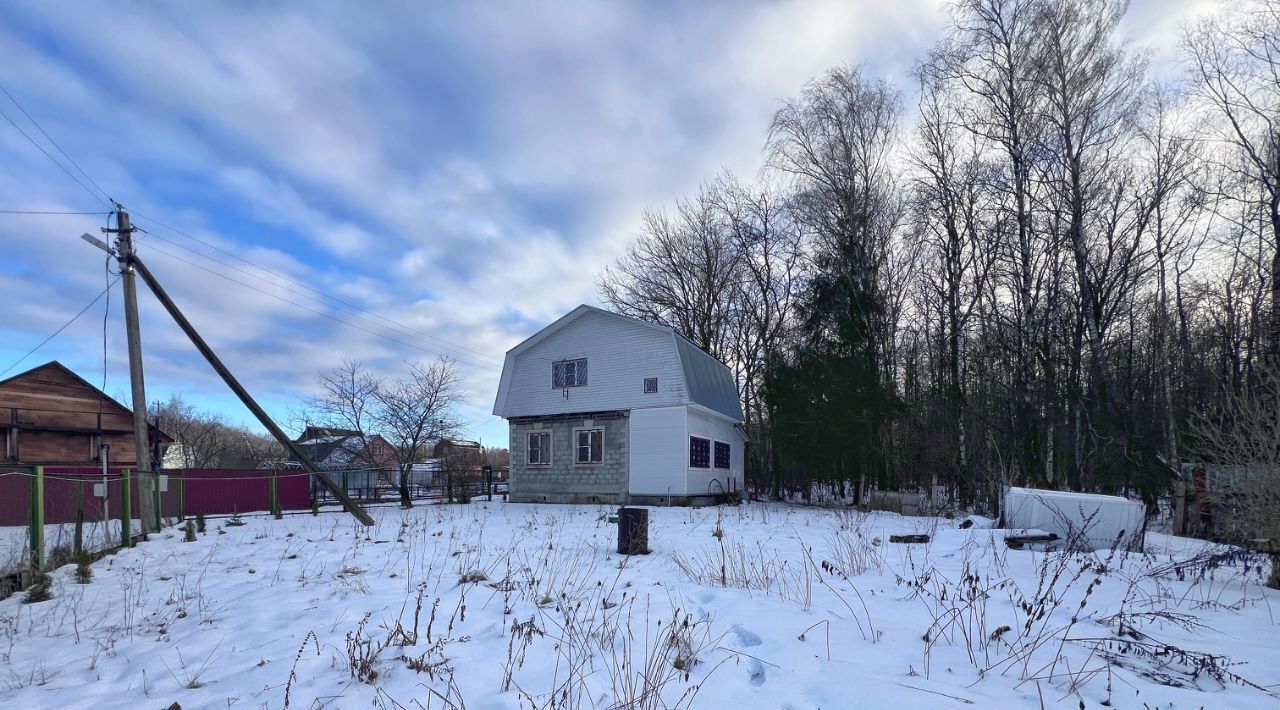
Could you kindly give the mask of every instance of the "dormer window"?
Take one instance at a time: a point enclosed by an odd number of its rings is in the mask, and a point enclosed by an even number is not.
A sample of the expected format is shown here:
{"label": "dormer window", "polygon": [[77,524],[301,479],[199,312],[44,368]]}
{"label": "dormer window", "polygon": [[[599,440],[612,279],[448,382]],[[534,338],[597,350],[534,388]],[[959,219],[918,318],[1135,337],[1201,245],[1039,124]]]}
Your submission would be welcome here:
{"label": "dormer window", "polygon": [[587,385],[587,358],[578,358],[580,359],[565,360],[553,362],[553,388],[558,389],[583,386]]}

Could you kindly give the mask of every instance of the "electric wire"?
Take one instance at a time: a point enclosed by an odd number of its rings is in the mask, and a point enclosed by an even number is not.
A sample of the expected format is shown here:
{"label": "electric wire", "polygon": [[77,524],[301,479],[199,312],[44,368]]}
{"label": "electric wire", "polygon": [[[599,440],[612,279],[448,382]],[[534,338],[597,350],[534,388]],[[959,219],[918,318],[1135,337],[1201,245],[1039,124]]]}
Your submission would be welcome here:
{"label": "electric wire", "polygon": [[111,288],[119,279],[119,276],[118,278],[110,284],[93,298],[93,299],[71,318],[51,334],[0,373],[1,378],[20,364],[50,341],[73,323],[100,299],[109,292]]}
{"label": "electric wire", "polygon": [[54,147],[64,157],[77,169],[81,175],[93,185],[110,204],[115,204],[114,200],[80,166],[42,127],[4,86],[0,84],[0,89],[21,112]]}
{"label": "electric wire", "polygon": [[0,214],[31,215],[97,215],[110,214],[101,210],[97,211],[55,211],[33,210],[0,210]]}
{"label": "electric wire", "polygon": [[[101,196],[97,194],[78,178],[60,162],[53,157],[49,152],[29,135],[6,113],[0,109],[0,117],[2,117],[7,121],[25,138],[68,176],[89,194],[99,201],[103,201]],[[111,203],[104,202],[106,205]]]}
{"label": "electric wire", "polygon": [[[181,235],[244,263],[308,290],[308,293],[301,293],[270,281],[259,275],[231,265],[145,230],[140,230],[161,240],[259,280],[300,296],[320,301],[313,293],[349,309],[350,315],[383,322],[408,334],[436,343],[436,351],[421,350],[435,354],[453,354],[460,359],[493,369],[500,367],[500,361],[486,354],[429,334],[374,313],[273,270],[254,263],[204,240],[177,229],[135,210],[134,214],[176,234]],[[72,166],[101,193],[100,197],[17,124],[8,114],[0,110],[0,114],[29,142],[93,197],[111,206],[118,204],[43,128],[6,88],[0,85],[0,90]],[[398,339],[389,337],[327,314],[284,299],[280,299],[337,321],[412,347],[417,347]],[[100,212],[73,212],[5,210],[0,212],[6,214],[103,214]],[[158,250],[173,258],[180,257]],[[256,288],[264,294],[279,297]],[[249,288],[255,287],[236,281]]]}
{"label": "electric wire", "polygon": [[[437,350],[431,350],[420,345],[369,329],[351,321],[340,318],[336,315],[295,302],[187,259],[150,244],[147,248],[161,254],[247,288],[285,303],[348,326],[402,345],[433,355],[444,354]],[[461,360],[468,361],[472,366],[498,370],[497,364],[490,364],[455,354]]]}
{"label": "electric wire", "polygon": [[256,263],[205,240],[175,228],[134,210],[132,214],[173,233],[194,241],[235,260],[272,275],[307,290],[305,294],[284,287],[261,276],[237,267],[152,232],[141,230],[150,235],[175,246],[251,276],[263,282],[319,301],[314,294],[340,305],[351,311],[351,315],[355,315],[378,321],[393,326],[410,335],[432,341],[447,350],[462,351],[491,362],[496,366],[501,364],[500,361],[487,354],[430,334],[381,315],[366,310],[355,304],[317,289],[314,285],[299,281],[287,275]]}

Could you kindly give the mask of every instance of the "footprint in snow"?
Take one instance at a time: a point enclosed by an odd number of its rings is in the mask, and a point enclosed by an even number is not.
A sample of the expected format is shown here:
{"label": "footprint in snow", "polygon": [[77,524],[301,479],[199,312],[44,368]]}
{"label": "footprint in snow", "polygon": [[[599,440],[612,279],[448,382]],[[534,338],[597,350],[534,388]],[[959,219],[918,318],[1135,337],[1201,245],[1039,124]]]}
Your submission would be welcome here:
{"label": "footprint in snow", "polygon": [[759,660],[753,659],[748,659],[747,668],[749,675],[749,680],[750,684],[757,687],[762,685],[765,681],[765,672],[763,664]]}
{"label": "footprint in snow", "polygon": [[763,640],[754,633],[739,626],[734,626],[732,630],[737,640],[741,647],[746,648],[761,645]]}

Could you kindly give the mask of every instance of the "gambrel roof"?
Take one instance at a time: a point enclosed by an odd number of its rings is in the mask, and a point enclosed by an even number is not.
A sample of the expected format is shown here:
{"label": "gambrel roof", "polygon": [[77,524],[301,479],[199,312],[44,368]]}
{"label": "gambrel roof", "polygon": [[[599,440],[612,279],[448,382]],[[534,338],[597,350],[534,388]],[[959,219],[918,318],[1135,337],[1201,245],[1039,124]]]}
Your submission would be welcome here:
{"label": "gambrel roof", "polygon": [[611,319],[625,328],[646,329],[670,339],[669,358],[678,364],[677,372],[683,377],[685,403],[698,405],[740,422],[744,418],[732,372],[727,366],[670,327],[641,320],[583,304],[537,332],[507,352],[494,409],[494,414],[503,415],[509,414],[508,399],[513,382],[513,375],[521,354],[541,343],[589,313]]}

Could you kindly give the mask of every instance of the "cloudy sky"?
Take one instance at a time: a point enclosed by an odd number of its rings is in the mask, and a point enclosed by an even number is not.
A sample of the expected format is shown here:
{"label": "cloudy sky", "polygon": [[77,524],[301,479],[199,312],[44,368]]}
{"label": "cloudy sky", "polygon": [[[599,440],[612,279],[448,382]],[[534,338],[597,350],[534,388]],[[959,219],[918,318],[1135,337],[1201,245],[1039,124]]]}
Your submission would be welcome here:
{"label": "cloudy sky", "polygon": [[[129,208],[140,233],[138,251],[233,371],[279,419],[312,387],[316,373],[348,357],[393,375],[409,362],[449,354],[464,368],[468,433],[496,443],[506,440],[505,425],[490,415],[503,352],[578,303],[597,303],[593,277],[621,253],[646,207],[668,204],[724,168],[750,179],[758,170],[765,129],[776,104],[832,64],[857,63],[906,87],[910,68],[945,31],[945,10],[934,0],[618,3],[611,2],[441,3],[0,3],[0,83],[92,180],[85,179],[8,98],[0,94],[0,110],[85,184],[77,184],[6,120],[0,120],[0,210],[97,211],[94,215],[0,215],[0,369],[7,368],[105,289],[104,255],[77,238],[107,224],[101,191]],[[251,420],[146,291],[141,292],[149,400],[176,394],[243,424]],[[106,391],[123,399],[128,385],[119,285],[66,330],[5,376],[56,358],[97,384],[103,379],[103,325],[106,316]],[[1132,40],[1165,61],[1190,3],[1138,0],[1126,21]]]}

